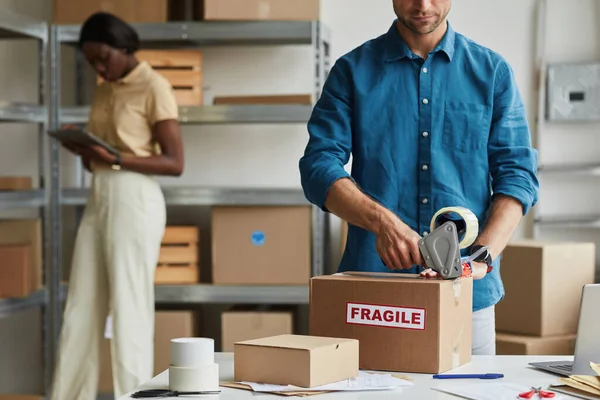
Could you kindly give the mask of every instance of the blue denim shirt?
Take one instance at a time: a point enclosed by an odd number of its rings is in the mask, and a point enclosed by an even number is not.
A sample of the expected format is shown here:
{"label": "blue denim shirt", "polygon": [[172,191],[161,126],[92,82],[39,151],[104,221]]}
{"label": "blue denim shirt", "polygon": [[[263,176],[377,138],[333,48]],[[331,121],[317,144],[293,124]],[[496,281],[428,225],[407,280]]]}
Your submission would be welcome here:
{"label": "blue denim shirt", "polygon": [[[512,196],[522,204],[524,215],[537,201],[537,151],[532,147],[525,109],[510,66],[500,55],[455,32],[449,24],[444,38],[425,60],[413,53],[401,38],[394,23],[387,33],[367,42],[338,59],[332,68],[308,124],[309,141],[299,165],[303,190],[308,200],[327,211],[324,204],[328,190],[336,180],[346,177],[353,179],[363,192],[398,215],[404,222],[421,235],[428,231],[433,214],[443,207],[460,206],[473,210],[483,227],[494,193]],[[351,224],[339,271],[354,270],[388,272],[376,250],[374,234]],[[482,279],[474,281],[473,311],[495,305],[505,295],[497,257],[492,272]],[[343,169],[352,154],[351,176]],[[403,272],[418,273],[423,267],[415,266]]]}

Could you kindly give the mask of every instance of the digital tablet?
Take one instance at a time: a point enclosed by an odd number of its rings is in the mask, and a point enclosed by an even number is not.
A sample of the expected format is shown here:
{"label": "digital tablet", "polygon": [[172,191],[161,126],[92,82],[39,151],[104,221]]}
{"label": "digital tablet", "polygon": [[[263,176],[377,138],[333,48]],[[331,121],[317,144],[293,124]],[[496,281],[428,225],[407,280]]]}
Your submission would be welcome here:
{"label": "digital tablet", "polygon": [[89,132],[83,130],[77,129],[63,129],[59,130],[54,130],[48,131],[48,134],[53,137],[62,142],[69,142],[78,144],[84,146],[98,145],[106,149],[110,153],[114,155],[118,155],[119,153],[116,149],[101,139]]}

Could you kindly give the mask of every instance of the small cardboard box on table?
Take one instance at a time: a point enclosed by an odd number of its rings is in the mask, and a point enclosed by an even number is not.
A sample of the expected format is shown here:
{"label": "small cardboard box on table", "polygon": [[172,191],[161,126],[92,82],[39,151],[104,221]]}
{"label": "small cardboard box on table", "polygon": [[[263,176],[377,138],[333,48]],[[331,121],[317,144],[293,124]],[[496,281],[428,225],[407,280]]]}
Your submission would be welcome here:
{"label": "small cardboard box on table", "polygon": [[360,344],[359,365],[360,369],[416,373],[441,373],[471,362],[472,322],[472,292],[473,282],[471,278],[462,278],[455,280],[424,279],[416,275],[390,273],[378,274],[360,273],[327,275],[312,278],[310,286],[310,334],[316,336],[358,339]]}
{"label": "small cardboard box on table", "polygon": [[303,335],[284,334],[270,337],[239,342],[234,343],[234,381],[239,382],[254,382],[281,385],[293,385],[305,388],[310,388],[340,381],[359,376],[359,342],[351,339],[307,336]]}

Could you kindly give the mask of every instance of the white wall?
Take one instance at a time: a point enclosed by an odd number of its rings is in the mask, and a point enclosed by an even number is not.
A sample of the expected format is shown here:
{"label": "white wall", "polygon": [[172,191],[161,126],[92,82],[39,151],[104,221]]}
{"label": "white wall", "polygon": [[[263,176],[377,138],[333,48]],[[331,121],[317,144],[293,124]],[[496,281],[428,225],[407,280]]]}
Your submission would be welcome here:
{"label": "white wall", "polygon": [[[233,126],[184,127],[186,166],[185,174],[179,179],[162,179],[164,185],[186,185],[299,187],[298,161],[307,139],[304,125]],[[534,62],[535,52],[535,0],[456,0],[449,19],[456,30],[503,54],[512,65],[528,111],[533,130],[536,103]],[[210,48],[205,50],[205,79],[211,95],[223,94],[312,92],[312,62],[310,48]],[[549,27],[549,56],[554,61],[566,60],[571,61],[597,59],[599,55],[599,28],[593,23],[598,15],[597,4],[594,0],[550,0]],[[332,61],[361,43],[386,31],[394,19],[390,0],[323,0],[323,19],[332,31]],[[565,162],[579,160],[594,161],[600,153],[599,145],[590,145],[597,127],[593,126],[567,126],[551,129],[541,137],[541,163]],[[0,90],[4,97],[21,100],[32,100],[35,95],[35,53],[17,54],[25,46],[0,43]],[[33,155],[37,145],[34,128],[18,125],[3,125],[0,140],[0,174],[35,174],[37,166]],[[558,212],[570,201],[575,201],[583,212],[597,212],[597,189],[581,190],[583,185],[600,187],[594,179],[573,181],[568,178],[561,180],[544,178],[540,208],[543,213]],[[0,391],[21,390],[28,384],[35,389],[39,379],[5,379],[18,353],[6,347],[9,338],[19,337],[21,328],[15,326],[16,317],[0,322]],[[51,2],[44,0],[0,0],[0,10],[8,8],[39,18],[51,19]],[[547,230],[544,236],[559,238],[596,239],[596,232]],[[74,185],[71,156],[64,155],[64,185]],[[174,219],[199,218],[194,208],[173,210]],[[527,224],[523,223],[515,237],[528,235]],[[338,235],[334,233],[334,246],[337,250]],[[67,67],[65,81],[71,69]]]}

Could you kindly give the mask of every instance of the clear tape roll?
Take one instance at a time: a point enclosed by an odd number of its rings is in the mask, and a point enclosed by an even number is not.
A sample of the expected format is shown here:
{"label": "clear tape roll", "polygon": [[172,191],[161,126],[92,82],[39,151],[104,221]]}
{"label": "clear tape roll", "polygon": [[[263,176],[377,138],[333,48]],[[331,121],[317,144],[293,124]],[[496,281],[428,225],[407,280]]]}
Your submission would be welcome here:
{"label": "clear tape roll", "polygon": [[184,392],[193,392],[218,391],[220,382],[219,379],[219,365],[215,363],[211,365],[193,368],[179,367],[173,365],[169,366],[169,390]]}
{"label": "clear tape roll", "polygon": [[441,216],[446,216],[450,214],[454,214],[459,216],[463,220],[465,227],[462,239],[460,237],[459,248],[463,249],[471,246],[478,236],[479,230],[479,224],[477,218],[472,211],[464,207],[460,207],[445,207],[436,212],[433,217],[430,224],[430,231],[434,231],[439,225],[438,221]]}

